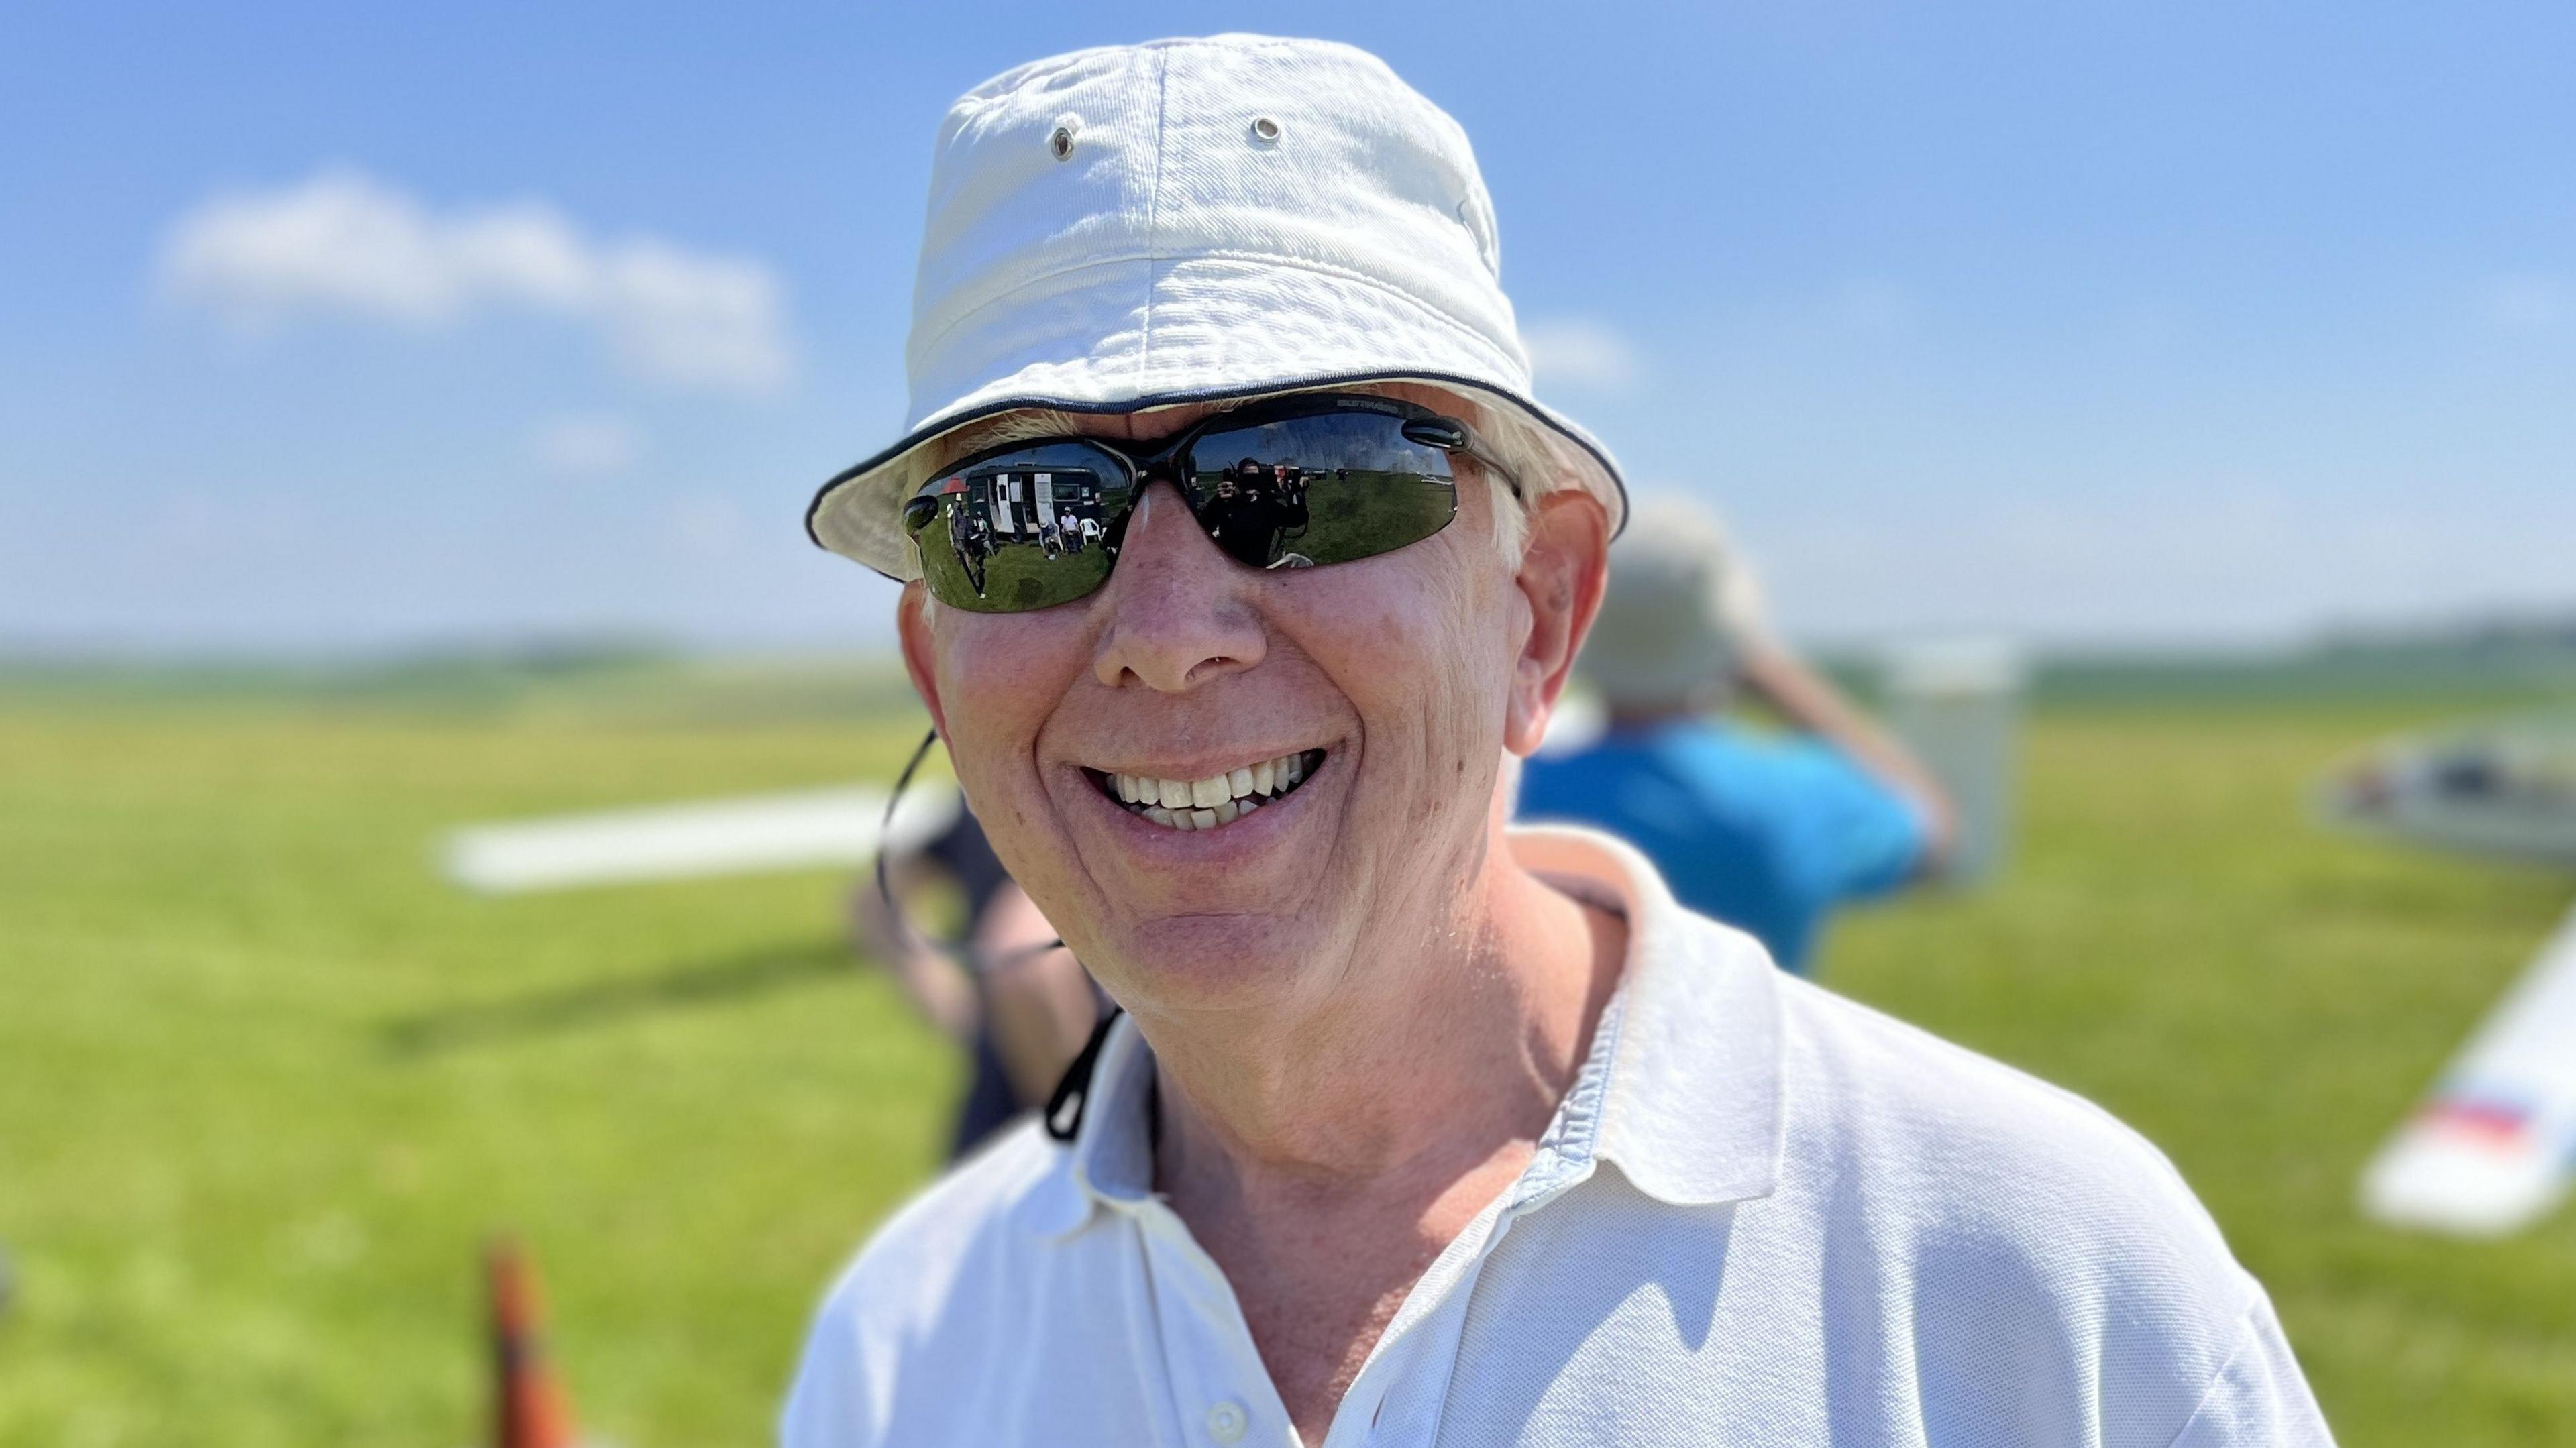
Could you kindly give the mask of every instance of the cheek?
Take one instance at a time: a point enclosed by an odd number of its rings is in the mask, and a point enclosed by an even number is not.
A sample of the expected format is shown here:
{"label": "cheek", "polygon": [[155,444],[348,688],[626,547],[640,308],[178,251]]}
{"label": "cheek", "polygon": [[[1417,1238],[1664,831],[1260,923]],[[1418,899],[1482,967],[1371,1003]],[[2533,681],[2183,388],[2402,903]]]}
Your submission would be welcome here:
{"label": "cheek", "polygon": [[1348,697],[1369,733],[1376,767],[1397,763],[1385,751],[1410,737],[1409,755],[1426,771],[1451,779],[1472,772],[1475,756],[1489,744],[1498,751],[1502,713],[1511,676],[1505,638],[1509,585],[1478,551],[1492,546],[1484,538],[1443,535],[1405,552],[1281,579],[1282,608],[1274,616]]}
{"label": "cheek", "polygon": [[1015,775],[1025,780],[1033,743],[1056,701],[1062,699],[1086,660],[1078,610],[1061,618],[1051,609],[1041,614],[1000,616],[951,612],[938,620],[939,674],[956,766],[972,795],[999,804],[1003,793],[1023,786],[1011,783]]}

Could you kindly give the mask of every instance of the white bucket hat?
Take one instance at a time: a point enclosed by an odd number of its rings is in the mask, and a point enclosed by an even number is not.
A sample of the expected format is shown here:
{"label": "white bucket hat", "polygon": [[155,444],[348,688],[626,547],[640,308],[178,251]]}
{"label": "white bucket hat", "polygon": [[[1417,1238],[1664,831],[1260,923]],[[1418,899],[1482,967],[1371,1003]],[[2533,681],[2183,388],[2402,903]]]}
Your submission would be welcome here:
{"label": "white bucket hat", "polygon": [[952,106],[939,133],[907,351],[910,403],[904,436],[823,486],[807,515],[816,542],[900,581],[918,576],[917,559],[899,524],[901,502],[926,479],[925,446],[962,427],[1021,408],[1098,414],[1386,381],[1426,381],[1485,403],[1475,421],[1507,458],[1544,461],[1545,477],[1522,479],[1531,491],[1579,485],[1601,499],[1615,532],[1625,519],[1625,493],[1611,455],[1580,428],[1535,401],[1511,306],[1501,289],[1494,213],[1463,129],[1368,53],[1340,43],[1232,35],[1080,51],[1019,67],[971,91]]}

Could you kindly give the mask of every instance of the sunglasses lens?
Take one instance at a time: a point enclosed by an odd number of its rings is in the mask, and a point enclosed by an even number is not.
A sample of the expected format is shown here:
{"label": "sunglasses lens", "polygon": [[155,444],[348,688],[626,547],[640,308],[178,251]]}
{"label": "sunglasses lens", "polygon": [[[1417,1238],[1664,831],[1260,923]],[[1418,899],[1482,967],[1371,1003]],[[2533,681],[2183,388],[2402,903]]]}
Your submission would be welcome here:
{"label": "sunglasses lens", "polygon": [[1213,427],[1191,443],[1189,482],[1192,510],[1222,551],[1240,562],[1259,568],[1319,566],[1382,555],[1437,533],[1456,516],[1455,486],[1449,454],[1404,436],[1404,418],[1381,412],[1357,409],[1289,417],[1261,424]]}
{"label": "sunglasses lens", "polygon": [[933,596],[951,606],[975,612],[1024,612],[1068,602],[1097,590],[1110,574],[1134,498],[1130,470],[1118,456],[1088,443],[1044,443],[986,458],[934,479],[906,504],[903,522],[919,548],[925,580]]}

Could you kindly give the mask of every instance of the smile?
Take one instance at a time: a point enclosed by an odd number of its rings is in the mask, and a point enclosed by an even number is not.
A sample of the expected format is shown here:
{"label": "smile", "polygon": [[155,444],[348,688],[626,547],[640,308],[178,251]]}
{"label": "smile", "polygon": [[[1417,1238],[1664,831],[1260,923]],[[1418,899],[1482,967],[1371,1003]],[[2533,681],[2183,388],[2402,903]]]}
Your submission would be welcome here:
{"label": "smile", "polygon": [[1284,755],[1193,781],[1177,780],[1085,769],[1097,789],[1131,813],[1165,828],[1188,831],[1218,828],[1273,802],[1298,788],[1324,760],[1325,750],[1313,749]]}

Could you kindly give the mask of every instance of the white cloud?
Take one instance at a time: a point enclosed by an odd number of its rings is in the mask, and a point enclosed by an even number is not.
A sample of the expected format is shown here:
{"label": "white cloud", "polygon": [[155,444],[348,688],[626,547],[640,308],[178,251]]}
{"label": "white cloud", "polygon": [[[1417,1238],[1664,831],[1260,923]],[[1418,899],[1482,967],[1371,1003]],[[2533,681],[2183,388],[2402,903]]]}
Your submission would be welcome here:
{"label": "white cloud", "polygon": [[2493,277],[2481,291],[2479,309],[2489,323],[2509,330],[2524,331],[2547,330],[2576,317],[2576,291],[2554,278],[2540,275],[2522,274]]}
{"label": "white cloud", "polygon": [[604,415],[571,415],[552,420],[536,433],[532,450],[538,461],[549,470],[572,476],[598,476],[622,472],[632,467],[642,454],[642,438],[635,427],[620,417]]}
{"label": "white cloud", "polygon": [[1579,388],[1608,389],[1633,383],[1643,371],[1638,351],[1622,332],[1595,318],[1560,317],[1534,321],[1521,328],[1521,337],[1531,356],[1533,371],[1539,380],[1552,384]]}
{"label": "white cloud", "polygon": [[619,364],[642,376],[676,386],[740,392],[767,392],[787,382],[793,370],[780,281],[760,261],[698,252],[652,237],[594,240],[550,205],[534,201],[436,211],[397,188],[355,171],[327,171],[286,189],[216,196],[179,218],[164,244],[159,277],[167,293],[248,330],[269,330],[311,315],[339,315],[421,329],[453,325],[476,315],[515,311],[565,317],[600,329]]}

